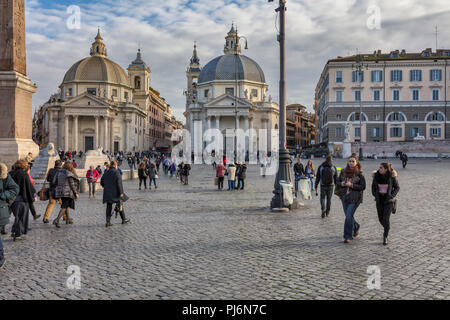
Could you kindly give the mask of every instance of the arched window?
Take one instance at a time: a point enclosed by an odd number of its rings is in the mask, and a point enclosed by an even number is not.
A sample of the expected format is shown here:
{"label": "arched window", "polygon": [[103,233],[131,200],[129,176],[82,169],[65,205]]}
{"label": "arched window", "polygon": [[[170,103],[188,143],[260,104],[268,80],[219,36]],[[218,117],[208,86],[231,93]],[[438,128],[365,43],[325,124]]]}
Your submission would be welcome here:
{"label": "arched window", "polygon": [[135,79],[135,89],[140,89],[141,87],[141,81],[139,76],[136,76]]}
{"label": "arched window", "polygon": [[406,120],[403,114],[399,112],[392,112],[388,117],[388,121],[393,122],[401,122],[406,121]]}
{"label": "arched window", "polygon": [[[350,115],[349,120],[350,121],[360,121],[360,113],[358,112],[354,112]],[[364,112],[363,114],[362,112],[362,121],[366,122],[367,121],[368,121],[367,117]]]}
{"label": "arched window", "polygon": [[430,114],[429,114],[426,119],[426,121],[444,121],[444,117],[442,113],[440,112],[434,112]]}
{"label": "arched window", "polygon": [[100,47],[96,46],[96,52],[99,53],[99,48]]}

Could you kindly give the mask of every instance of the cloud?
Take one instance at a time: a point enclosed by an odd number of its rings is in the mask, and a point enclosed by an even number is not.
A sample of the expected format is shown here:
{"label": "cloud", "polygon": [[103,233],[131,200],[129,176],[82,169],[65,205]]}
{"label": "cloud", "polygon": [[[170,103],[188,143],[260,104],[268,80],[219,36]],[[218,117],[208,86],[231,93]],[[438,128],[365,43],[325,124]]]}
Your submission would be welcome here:
{"label": "cloud", "polygon": [[[108,51],[108,57],[126,68],[135,57],[139,42],[145,59],[151,68],[151,84],[173,106],[173,114],[184,121],[185,97],[181,94],[186,86],[185,71],[192,53],[193,40],[198,42],[198,51],[202,66],[215,57],[222,54],[224,38],[233,20],[238,26],[239,32],[247,37],[250,49],[242,53],[258,62],[264,70],[270,93],[274,99],[278,99],[279,61],[279,48],[276,39],[276,2],[269,3],[264,0],[153,0],[116,1],[112,0],[86,1],[26,0],[28,75],[40,87],[32,99],[35,107],[45,102],[57,89],[65,73],[73,63],[87,56],[99,25]],[[286,16],[287,48],[287,103],[303,103],[312,111],[315,86],[328,59],[353,54],[357,51],[368,53],[380,48],[383,52],[404,48],[409,52],[418,52],[427,47],[435,47],[434,28],[437,24],[441,30],[439,38],[440,47],[450,47],[450,42],[444,31],[450,28],[450,3],[446,0],[431,0],[426,2],[417,0],[366,0],[288,0]],[[65,11],[69,5],[78,5],[81,9],[81,29],[68,30],[66,23],[69,14]],[[366,9],[371,5],[378,5],[381,13],[381,29],[368,30],[366,23],[369,16]]]}

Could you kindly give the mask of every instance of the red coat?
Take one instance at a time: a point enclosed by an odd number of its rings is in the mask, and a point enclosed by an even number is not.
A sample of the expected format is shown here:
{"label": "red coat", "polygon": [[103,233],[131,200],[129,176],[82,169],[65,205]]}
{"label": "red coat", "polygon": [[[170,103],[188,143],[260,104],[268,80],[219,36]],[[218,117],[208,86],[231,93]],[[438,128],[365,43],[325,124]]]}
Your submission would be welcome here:
{"label": "red coat", "polygon": [[91,170],[88,170],[86,174],[86,177],[88,182],[92,182],[93,179],[93,182],[97,182],[98,178],[99,178],[99,174],[97,170],[95,169],[92,170],[93,174],[93,178],[91,178]]}
{"label": "red coat", "polygon": [[220,164],[218,166],[217,164],[216,171],[216,177],[224,177],[224,173],[226,169],[224,165]]}

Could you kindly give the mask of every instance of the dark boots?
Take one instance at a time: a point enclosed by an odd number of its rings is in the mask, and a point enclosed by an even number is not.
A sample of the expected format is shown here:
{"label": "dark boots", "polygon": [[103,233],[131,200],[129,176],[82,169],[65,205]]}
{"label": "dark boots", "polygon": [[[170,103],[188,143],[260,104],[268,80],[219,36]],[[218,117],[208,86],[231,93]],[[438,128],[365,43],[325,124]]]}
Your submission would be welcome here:
{"label": "dark boots", "polygon": [[125,213],[124,212],[122,208],[122,211],[119,212],[120,216],[122,220],[122,224],[125,224],[130,222],[130,219],[126,219]]}

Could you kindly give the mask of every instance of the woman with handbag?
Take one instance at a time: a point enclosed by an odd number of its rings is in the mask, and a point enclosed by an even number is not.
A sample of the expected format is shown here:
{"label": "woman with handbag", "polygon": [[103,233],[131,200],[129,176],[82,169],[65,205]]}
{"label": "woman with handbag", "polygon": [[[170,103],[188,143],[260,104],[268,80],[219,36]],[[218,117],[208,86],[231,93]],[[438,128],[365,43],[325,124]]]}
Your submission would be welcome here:
{"label": "woman with handbag", "polygon": [[390,217],[391,213],[395,213],[396,197],[400,189],[397,178],[397,172],[392,167],[392,163],[381,163],[379,169],[373,174],[372,193],[375,199],[379,221],[384,228],[383,241],[383,245],[387,245],[388,234],[390,229]]}
{"label": "woman with handbag", "polygon": [[352,238],[359,235],[360,226],[353,217],[357,209],[363,200],[363,192],[366,187],[366,182],[362,172],[362,167],[359,163],[356,156],[352,155],[349,159],[346,167],[340,174],[337,183],[340,187],[340,196],[345,214],[344,235],[344,242],[349,243],[354,239]]}
{"label": "woman with handbag", "polygon": [[[10,216],[9,202],[13,200],[18,194],[20,190],[18,185],[14,181],[8,173],[6,164],[0,163],[0,227],[2,231],[1,233],[2,235],[6,234],[5,227],[9,222]],[[3,249],[3,245],[2,240],[0,235],[0,268],[2,268],[5,262]]]}
{"label": "woman with handbag", "polygon": [[96,184],[98,180],[99,176],[99,174],[97,170],[95,169],[93,165],[91,165],[89,170],[87,171],[86,176],[89,187],[89,199],[93,198],[91,197],[95,198]]}
{"label": "woman with handbag", "polygon": [[146,164],[143,162],[142,161],[139,165],[138,169],[139,185],[139,190],[141,190],[141,186],[143,182],[144,185],[144,188],[147,189],[147,178],[148,174],[147,173]]}
{"label": "woman with handbag", "polygon": [[69,208],[75,209],[75,200],[78,199],[80,190],[79,189],[79,180],[75,170],[73,166],[72,162],[66,162],[62,169],[58,170],[54,178],[53,182],[56,186],[55,191],[55,198],[61,199],[61,208],[58,217],[52,223],[58,228],[60,228],[59,221],[63,215],[66,215],[66,224],[72,224],[69,216]]}

